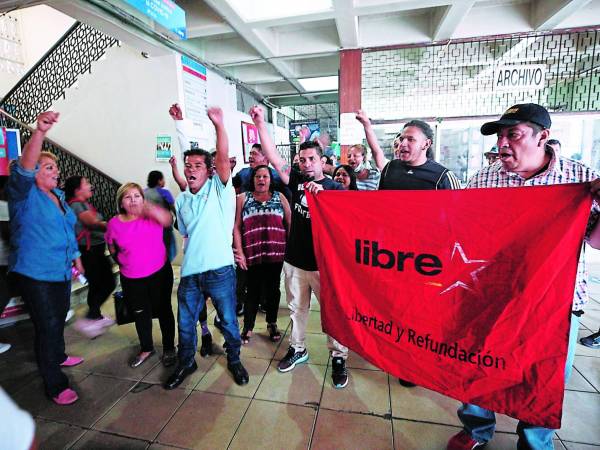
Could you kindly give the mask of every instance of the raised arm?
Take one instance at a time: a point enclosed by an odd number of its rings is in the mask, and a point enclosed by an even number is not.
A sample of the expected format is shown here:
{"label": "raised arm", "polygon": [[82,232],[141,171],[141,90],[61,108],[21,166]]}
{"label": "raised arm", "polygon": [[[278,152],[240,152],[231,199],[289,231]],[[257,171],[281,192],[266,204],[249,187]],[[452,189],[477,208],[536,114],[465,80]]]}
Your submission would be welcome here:
{"label": "raised arm", "polygon": [[284,224],[286,229],[287,235],[288,236],[289,236],[291,224],[291,209],[288,201],[283,194],[282,195],[281,193],[280,198],[284,212]]}
{"label": "raised arm", "polygon": [[216,146],[215,169],[218,176],[223,184],[227,183],[231,175],[231,171],[228,152],[228,139],[223,120],[223,113],[220,107],[212,107],[207,110],[208,116],[215,128],[216,134]]}
{"label": "raised arm", "polygon": [[373,129],[370,121],[365,111],[359,109],[356,114],[356,119],[363,125],[368,145],[371,149],[374,160],[378,169],[382,171],[385,166],[389,161],[384,155],[383,151],[379,145],[378,140]]}
{"label": "raised arm", "polygon": [[263,153],[267,158],[270,163],[275,169],[279,175],[283,183],[287,185],[289,182],[289,177],[291,169],[290,165],[287,162],[277,151],[268,131],[264,118],[264,111],[259,106],[255,105],[250,109],[249,113],[259,133]]}
{"label": "raised arm", "polygon": [[43,141],[47,132],[52,128],[53,124],[58,121],[59,113],[50,111],[45,112],[40,114],[37,119],[37,126],[23,150],[20,162],[21,167],[27,170],[33,170],[37,165],[42,148]]}
{"label": "raised arm", "polygon": [[158,206],[147,201],[144,203],[143,216],[148,218],[156,222],[165,228],[171,226],[173,220],[172,215],[169,210]]}
{"label": "raised arm", "polygon": [[186,190],[187,186],[187,183],[185,179],[180,173],[178,169],[176,158],[177,157],[173,156],[169,159],[169,163],[171,167],[172,175],[177,184],[182,192]]}

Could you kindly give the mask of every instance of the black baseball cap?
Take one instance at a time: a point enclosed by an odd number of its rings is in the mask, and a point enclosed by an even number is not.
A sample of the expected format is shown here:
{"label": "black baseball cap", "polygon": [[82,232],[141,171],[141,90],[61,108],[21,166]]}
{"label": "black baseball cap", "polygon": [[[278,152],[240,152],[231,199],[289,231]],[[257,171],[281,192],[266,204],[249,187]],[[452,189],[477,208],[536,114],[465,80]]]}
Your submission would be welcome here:
{"label": "black baseball cap", "polygon": [[486,123],[481,127],[481,133],[484,135],[489,135],[496,134],[502,127],[513,126],[523,122],[530,122],[538,125],[545,129],[549,129],[551,126],[551,119],[549,113],[543,106],[533,103],[529,103],[525,104],[518,104],[513,106],[506,110],[499,120]]}

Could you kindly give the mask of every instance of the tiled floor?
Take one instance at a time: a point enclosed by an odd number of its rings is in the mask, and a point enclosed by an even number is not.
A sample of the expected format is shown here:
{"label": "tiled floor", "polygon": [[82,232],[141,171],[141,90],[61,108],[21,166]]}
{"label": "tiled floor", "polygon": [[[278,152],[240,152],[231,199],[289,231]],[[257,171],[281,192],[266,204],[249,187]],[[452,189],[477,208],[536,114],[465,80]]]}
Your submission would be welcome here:
{"label": "tiled floor", "polygon": [[[404,389],[397,381],[352,353],[349,358],[350,384],[343,390],[333,389],[330,380],[331,363],[326,347],[326,338],[320,331],[318,304],[313,302],[307,342],[310,354],[309,362],[284,375],[276,370],[277,361],[286,353],[287,335],[278,345],[268,341],[263,314],[259,314],[255,335],[242,352],[243,361],[250,374],[250,383],[242,387],[235,385],[227,371],[225,358],[221,349],[222,337],[212,330],[220,354],[207,358],[196,357],[199,367],[177,390],[165,391],[160,386],[170,371],[164,369],[156,356],[137,369],[129,369],[126,361],[138,350],[134,325],[114,327],[105,335],[92,341],[82,338],[69,325],[65,331],[68,353],[86,357],[85,364],[67,371],[80,397],[79,403],[68,407],[58,407],[45,398],[32,351],[33,330],[29,322],[0,330],[0,341],[11,342],[14,348],[0,356],[0,383],[19,405],[33,414],[37,423],[37,436],[41,449],[252,449],[256,448],[275,449],[388,449],[409,450],[444,449],[448,438],[461,428],[455,412],[459,402],[422,388]],[[555,449],[582,450],[600,449],[600,350],[590,350],[578,344],[573,373],[565,396],[563,426],[555,440]],[[592,299],[582,320],[580,335],[587,335],[600,327],[600,278],[591,277]],[[515,419],[499,416],[496,436],[486,449],[499,450],[516,448]],[[279,326],[289,333],[289,317],[282,298]],[[160,332],[155,322],[155,343],[160,344]],[[600,265],[592,271],[600,274]]]}

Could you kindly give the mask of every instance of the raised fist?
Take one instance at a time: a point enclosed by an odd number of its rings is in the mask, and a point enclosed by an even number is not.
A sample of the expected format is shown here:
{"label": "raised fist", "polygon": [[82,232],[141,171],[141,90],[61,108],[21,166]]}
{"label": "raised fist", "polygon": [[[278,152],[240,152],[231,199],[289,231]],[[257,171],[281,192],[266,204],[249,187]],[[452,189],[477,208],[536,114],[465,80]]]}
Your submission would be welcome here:
{"label": "raised fist", "polygon": [[356,119],[364,126],[365,126],[371,123],[365,111],[361,110],[358,110],[356,113]]}
{"label": "raised fist", "polygon": [[222,124],[223,122],[223,112],[221,108],[217,107],[211,107],[207,109],[207,114],[209,118],[214,125]]}
{"label": "raised fist", "polygon": [[180,106],[176,103],[169,108],[169,114],[173,120],[183,120],[183,117],[182,112]]}
{"label": "raised fist", "polygon": [[249,114],[255,125],[257,125],[264,122],[264,110],[257,105],[255,105],[250,108],[249,113]]}
{"label": "raised fist", "polygon": [[52,128],[53,124],[58,121],[59,113],[51,111],[47,111],[40,114],[37,118],[37,130],[44,132],[46,132]]}

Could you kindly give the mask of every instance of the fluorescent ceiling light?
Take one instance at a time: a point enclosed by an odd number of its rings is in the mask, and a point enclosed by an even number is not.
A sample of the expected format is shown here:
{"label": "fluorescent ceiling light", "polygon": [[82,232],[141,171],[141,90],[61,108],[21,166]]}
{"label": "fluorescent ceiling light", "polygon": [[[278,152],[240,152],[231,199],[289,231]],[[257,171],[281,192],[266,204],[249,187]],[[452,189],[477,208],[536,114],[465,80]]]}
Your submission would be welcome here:
{"label": "fluorescent ceiling light", "polygon": [[324,77],[307,78],[299,79],[297,80],[306,91],[330,91],[338,89],[338,76],[328,76]]}
{"label": "fluorescent ceiling light", "polygon": [[250,22],[294,16],[300,16],[308,14],[329,11],[333,10],[332,0],[314,0],[299,2],[296,0],[227,0],[246,22]]}

